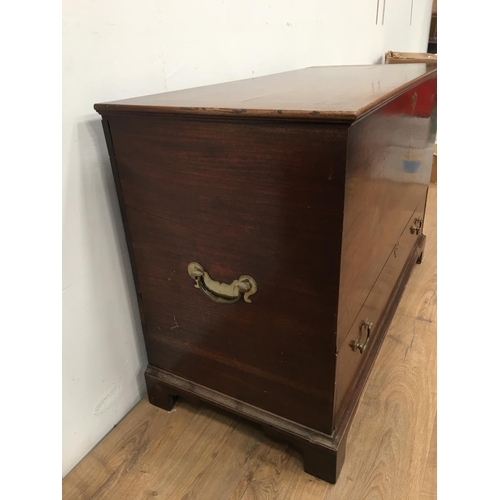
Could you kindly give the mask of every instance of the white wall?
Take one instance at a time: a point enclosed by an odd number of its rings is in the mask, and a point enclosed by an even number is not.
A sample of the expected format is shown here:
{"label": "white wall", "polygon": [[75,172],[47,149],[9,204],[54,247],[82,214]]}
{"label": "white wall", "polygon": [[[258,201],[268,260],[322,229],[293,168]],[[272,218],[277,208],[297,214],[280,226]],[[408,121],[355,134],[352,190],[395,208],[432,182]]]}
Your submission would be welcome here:
{"label": "white wall", "polygon": [[143,378],[146,361],[128,254],[99,116],[93,110],[93,103],[256,76],[315,65],[366,64],[379,62],[387,50],[426,51],[432,0],[413,0],[412,26],[409,19],[412,0],[387,0],[383,26],[382,17],[383,0],[379,0],[379,17],[376,25],[377,0],[239,0],[175,0],[64,0],[63,5],[63,365],[63,475],[69,472],[145,394]]}

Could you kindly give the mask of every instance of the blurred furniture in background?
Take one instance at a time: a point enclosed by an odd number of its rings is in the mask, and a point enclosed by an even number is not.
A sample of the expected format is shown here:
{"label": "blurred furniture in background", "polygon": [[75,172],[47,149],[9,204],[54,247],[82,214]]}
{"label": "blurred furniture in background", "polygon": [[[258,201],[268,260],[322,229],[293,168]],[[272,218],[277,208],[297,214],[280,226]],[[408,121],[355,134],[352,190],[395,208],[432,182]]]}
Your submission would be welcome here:
{"label": "blurred furniture in background", "polygon": [[433,2],[431,18],[429,37],[428,48],[428,52],[433,54],[437,54],[437,0],[434,0]]}
{"label": "blurred furniture in background", "polygon": [[388,51],[385,55],[385,64],[401,64],[416,63],[437,64],[437,54],[425,53],[408,52],[404,52]]}

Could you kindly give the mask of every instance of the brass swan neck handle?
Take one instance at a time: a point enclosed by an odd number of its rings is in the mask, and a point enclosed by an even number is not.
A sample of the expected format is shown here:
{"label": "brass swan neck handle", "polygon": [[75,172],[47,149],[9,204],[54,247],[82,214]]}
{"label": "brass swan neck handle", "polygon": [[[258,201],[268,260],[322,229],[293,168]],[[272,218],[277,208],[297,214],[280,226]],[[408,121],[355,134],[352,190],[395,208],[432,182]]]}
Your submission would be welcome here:
{"label": "brass swan neck handle", "polygon": [[237,302],[243,297],[245,302],[250,303],[253,302],[249,297],[257,292],[257,283],[251,276],[245,275],[240,276],[239,279],[235,280],[230,284],[221,283],[212,279],[204,269],[202,265],[196,262],[191,262],[188,266],[188,274],[195,282],[195,287],[203,291],[209,298],[218,303],[223,304],[229,304]]}

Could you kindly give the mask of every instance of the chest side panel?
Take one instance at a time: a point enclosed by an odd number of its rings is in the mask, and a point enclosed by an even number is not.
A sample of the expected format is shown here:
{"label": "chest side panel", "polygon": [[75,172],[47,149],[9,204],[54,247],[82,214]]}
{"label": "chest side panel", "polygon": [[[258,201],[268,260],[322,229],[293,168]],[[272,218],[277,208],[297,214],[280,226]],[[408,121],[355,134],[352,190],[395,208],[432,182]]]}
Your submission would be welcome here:
{"label": "chest side panel", "polygon": [[[347,128],[326,124],[282,124],[241,120],[199,119],[166,116],[110,117],[111,133],[137,272],[137,285],[142,296],[146,326],[146,342],[150,364],[243,401],[324,432],[331,432],[335,353],[335,325],[337,312]],[[242,275],[250,275],[257,282],[258,290],[249,303],[217,304],[198,289],[187,271],[189,262],[199,262],[214,280],[229,284]]]}
{"label": "chest side panel", "polygon": [[338,344],[340,348],[383,268],[393,254],[394,249],[418,206],[424,207],[430,177],[436,128],[436,77],[419,84],[354,124],[349,131],[346,179],[345,204],[339,307]]}

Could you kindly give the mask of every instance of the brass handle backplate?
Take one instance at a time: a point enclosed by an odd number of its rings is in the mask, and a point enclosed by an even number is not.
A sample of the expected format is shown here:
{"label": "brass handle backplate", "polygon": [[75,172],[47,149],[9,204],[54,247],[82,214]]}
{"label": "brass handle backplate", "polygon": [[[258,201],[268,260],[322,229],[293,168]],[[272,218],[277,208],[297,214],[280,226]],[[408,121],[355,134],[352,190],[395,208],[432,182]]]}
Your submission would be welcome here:
{"label": "brass handle backplate", "polygon": [[239,279],[235,280],[230,284],[221,283],[212,279],[200,264],[196,262],[191,262],[188,266],[188,274],[195,282],[195,287],[201,290],[210,298],[214,301],[221,304],[229,304],[237,302],[243,297],[245,302],[250,303],[253,302],[249,297],[257,292],[257,283],[251,276],[245,275],[240,276]]}
{"label": "brass handle backplate", "polygon": [[[360,328],[360,334],[357,340],[352,340],[351,345],[354,351],[359,350],[361,354],[365,351],[369,342],[370,338],[371,330],[374,324],[367,319],[361,323]],[[366,341],[363,343],[360,342],[362,334],[364,327],[367,331]]]}
{"label": "brass handle backplate", "polygon": [[410,229],[411,234],[415,234],[418,235],[421,233],[423,224],[423,218],[419,217],[414,220],[414,225],[411,226]]}

